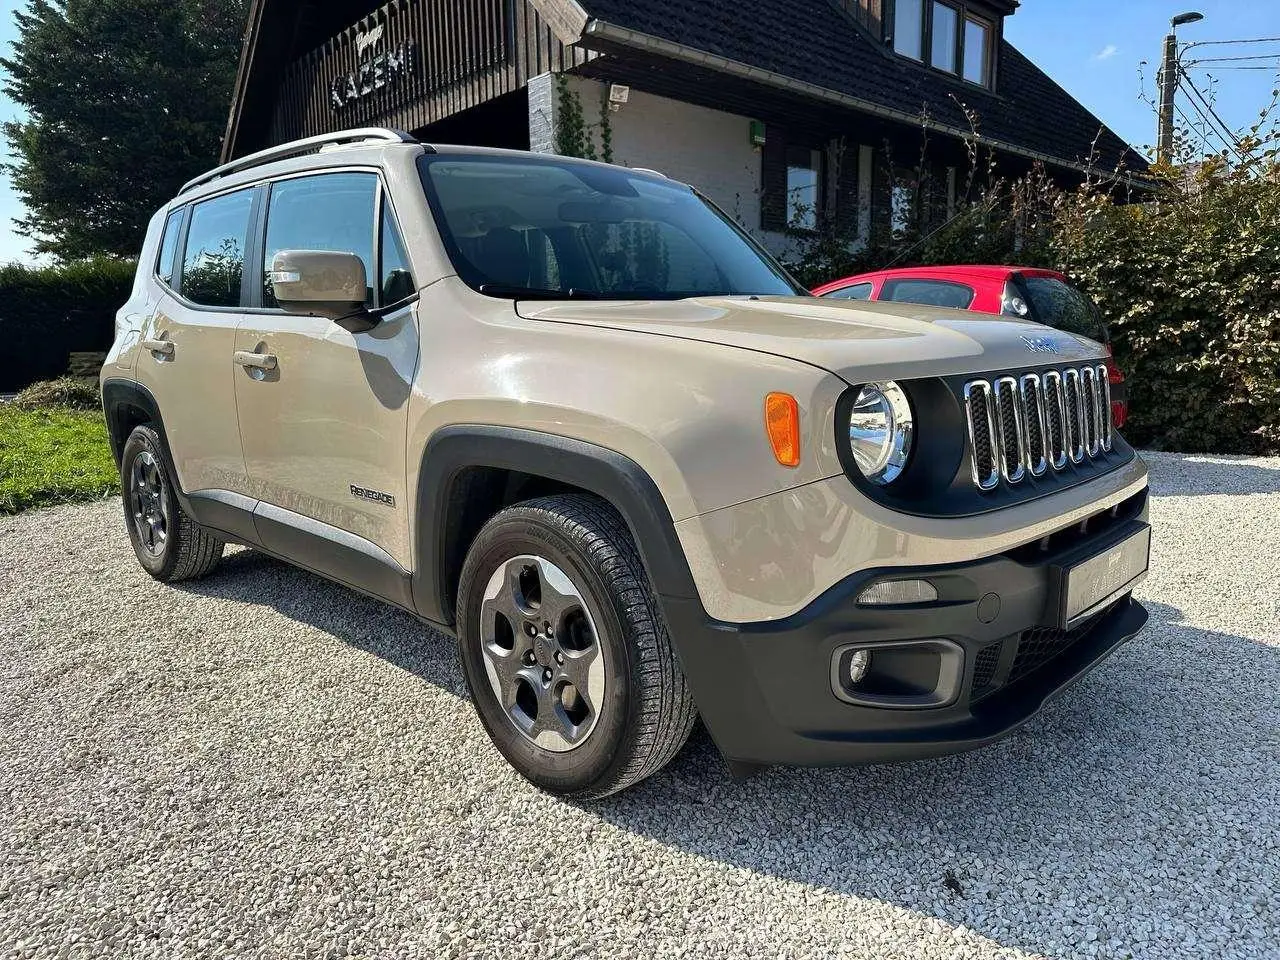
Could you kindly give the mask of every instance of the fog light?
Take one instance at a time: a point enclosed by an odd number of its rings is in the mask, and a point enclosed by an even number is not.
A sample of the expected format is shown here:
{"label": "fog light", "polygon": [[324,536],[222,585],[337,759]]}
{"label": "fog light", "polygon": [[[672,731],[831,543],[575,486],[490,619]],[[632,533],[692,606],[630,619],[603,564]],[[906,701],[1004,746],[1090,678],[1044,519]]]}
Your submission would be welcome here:
{"label": "fog light", "polygon": [[874,584],[862,592],[857,601],[858,605],[907,605],[937,602],[938,593],[933,584],[926,580],[913,579],[911,580],[883,581]]}
{"label": "fog light", "polygon": [[855,651],[851,657],[848,669],[848,682],[850,687],[857,686],[866,676],[870,667],[871,657],[871,651],[863,649]]}

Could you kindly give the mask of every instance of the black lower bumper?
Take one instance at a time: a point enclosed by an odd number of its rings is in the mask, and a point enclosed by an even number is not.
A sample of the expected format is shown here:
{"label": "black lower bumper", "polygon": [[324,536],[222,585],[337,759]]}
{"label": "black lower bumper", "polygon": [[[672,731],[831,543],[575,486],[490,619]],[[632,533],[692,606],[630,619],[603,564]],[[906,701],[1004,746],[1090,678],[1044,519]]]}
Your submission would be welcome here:
{"label": "black lower bumper", "polygon": [[[908,760],[965,751],[992,743],[1031,719],[1043,706],[1142,630],[1148,617],[1145,609],[1126,592],[1072,630],[1060,629],[1059,574],[1064,567],[1097,553],[1145,528],[1146,493],[1093,530],[1073,528],[1056,544],[1053,539],[1012,553],[958,566],[870,571],[847,579],[793,618],[761,624],[726,624],[709,619],[698,600],[662,597],[664,612],[705,724],[727,760],[752,764],[838,765]],[[843,697],[835,669],[843,650],[868,645],[890,652],[919,645],[925,639],[954,652],[955,677],[948,696],[934,704],[890,707],[864,705]],[[938,602],[913,607],[866,607],[855,602],[865,586],[886,575],[928,578],[939,590]]]}

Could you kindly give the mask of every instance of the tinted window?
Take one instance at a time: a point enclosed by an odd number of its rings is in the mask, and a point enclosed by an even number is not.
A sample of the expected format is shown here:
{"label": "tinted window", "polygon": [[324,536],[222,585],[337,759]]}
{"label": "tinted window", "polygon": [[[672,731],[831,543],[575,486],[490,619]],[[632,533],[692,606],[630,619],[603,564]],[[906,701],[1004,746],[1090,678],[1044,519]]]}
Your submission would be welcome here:
{"label": "tinted window", "polygon": [[172,283],[176,264],[176,260],[184,211],[180,210],[171,213],[167,219],[161,243],[155,274],[167,283]]}
{"label": "tinted window", "polygon": [[277,307],[270,276],[272,264],[276,254],[284,250],[306,250],[354,253],[364,262],[367,281],[366,306],[375,306],[373,282],[379,276],[374,259],[375,207],[378,180],[375,174],[345,173],[321,175],[277,182],[272,187],[267,226],[264,269],[264,306]]}
{"label": "tinted window", "polygon": [[494,296],[584,297],[622,299],[669,299],[722,295],[795,295],[800,292],[786,277],[785,272],[725,217],[686,186],[626,170],[553,159],[518,159],[437,155],[421,160],[429,200],[455,268],[468,285]]}
{"label": "tinted window", "polygon": [[975,296],[974,290],[966,285],[943,281],[915,279],[886,281],[880,300],[961,309],[968,309]]}
{"label": "tinted window", "polygon": [[381,297],[379,306],[393,305],[413,296],[417,289],[412,274],[404,244],[390,204],[384,197],[382,210],[380,291]]}
{"label": "tinted window", "polygon": [[1021,283],[1032,311],[1032,318],[1038,322],[1101,342],[1106,342],[1108,338],[1104,323],[1094,303],[1082,292],[1054,277],[1022,277]]}
{"label": "tinted window", "polygon": [[182,272],[181,293],[187,299],[199,305],[219,307],[233,307],[241,305],[241,288],[245,262],[245,252],[253,203],[253,191],[249,190],[223,196],[195,205],[192,211]]}
{"label": "tinted window", "polygon": [[861,283],[852,285],[824,294],[824,298],[856,300],[869,300],[873,289],[873,283]]}

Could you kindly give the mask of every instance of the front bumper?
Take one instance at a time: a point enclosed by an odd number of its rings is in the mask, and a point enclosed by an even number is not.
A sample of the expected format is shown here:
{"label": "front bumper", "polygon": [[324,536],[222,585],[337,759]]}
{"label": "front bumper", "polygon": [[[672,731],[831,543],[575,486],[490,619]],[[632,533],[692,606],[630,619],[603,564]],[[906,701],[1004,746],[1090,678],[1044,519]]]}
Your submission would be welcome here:
{"label": "front bumper", "polygon": [[[862,572],[835,586],[794,617],[759,624],[731,624],[711,620],[698,600],[662,597],[665,615],[705,724],[727,760],[749,764],[839,765],[908,760],[965,751],[993,743],[1031,719],[1043,706],[1142,630],[1148,613],[1126,592],[1072,631],[1057,629],[1058,572],[1148,527],[1146,490],[1084,524],[1008,553],[966,564]],[[834,666],[851,646],[912,647],[922,640],[939,641],[957,653],[958,676],[949,695],[937,703],[910,707],[866,706],[843,697]],[[940,589],[937,603],[912,607],[864,607],[854,600],[869,583],[885,575],[927,578]]]}

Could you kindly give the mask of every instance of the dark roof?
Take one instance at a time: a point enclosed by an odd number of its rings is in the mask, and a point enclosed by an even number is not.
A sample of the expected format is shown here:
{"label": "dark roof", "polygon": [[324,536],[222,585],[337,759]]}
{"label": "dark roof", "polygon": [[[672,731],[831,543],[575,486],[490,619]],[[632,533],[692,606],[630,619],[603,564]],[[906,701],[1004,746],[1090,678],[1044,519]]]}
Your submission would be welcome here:
{"label": "dark roof", "polygon": [[1073,164],[1086,164],[1097,138],[1096,166],[1110,170],[1123,158],[1126,170],[1144,172],[1148,164],[1103,123],[1011,45],[1002,41],[995,92],[953,78],[888,52],[828,0],[647,0],[578,0],[588,17],[747,65],[915,117],[926,109],[934,122],[963,130],[970,128],[960,102],[978,115],[981,136]]}

